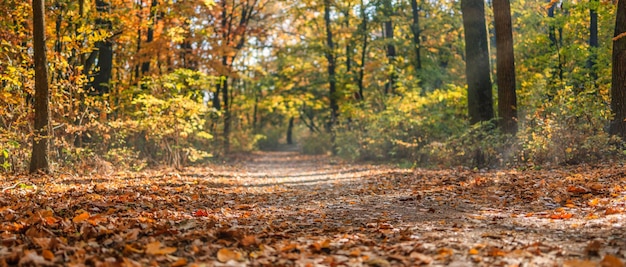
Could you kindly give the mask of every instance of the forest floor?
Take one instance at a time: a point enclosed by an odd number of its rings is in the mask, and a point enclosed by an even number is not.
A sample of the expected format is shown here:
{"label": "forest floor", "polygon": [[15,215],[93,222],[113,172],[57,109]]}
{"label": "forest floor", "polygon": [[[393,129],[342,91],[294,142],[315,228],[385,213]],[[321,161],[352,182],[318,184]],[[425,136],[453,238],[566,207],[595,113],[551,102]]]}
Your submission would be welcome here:
{"label": "forest floor", "polygon": [[403,169],[386,166],[349,164],[324,156],[306,156],[293,152],[259,152],[236,163],[187,168],[183,170],[163,169],[131,172],[100,168],[84,175],[60,174],[49,176],[14,175],[0,178],[0,265],[53,266],[325,266],[623,266],[626,261],[626,167],[621,164],[567,167],[548,170],[512,170],[480,171],[461,168],[443,170]]}

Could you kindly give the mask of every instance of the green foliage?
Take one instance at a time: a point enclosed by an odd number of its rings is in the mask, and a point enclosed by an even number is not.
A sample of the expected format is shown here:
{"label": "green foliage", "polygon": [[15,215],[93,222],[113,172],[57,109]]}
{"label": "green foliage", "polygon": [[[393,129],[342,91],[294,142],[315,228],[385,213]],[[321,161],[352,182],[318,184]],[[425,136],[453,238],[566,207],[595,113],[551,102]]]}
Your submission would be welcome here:
{"label": "green foliage", "polygon": [[578,163],[598,160],[615,154],[617,148],[613,145],[617,142],[609,136],[604,129],[608,124],[611,117],[608,105],[608,88],[604,87],[588,89],[577,94],[572,87],[568,86],[557,90],[553,96],[546,96],[542,102],[531,96],[525,96],[526,101],[537,103],[537,106],[524,114],[525,118],[522,122],[522,131],[519,136],[523,151],[521,159],[528,162]]}
{"label": "green foliage", "polygon": [[323,133],[318,133],[316,134],[312,134],[301,137],[301,149],[302,153],[310,155],[315,155],[326,154],[330,152],[332,147],[331,139],[329,134]]}
{"label": "green foliage", "polygon": [[212,111],[203,102],[200,88],[212,85],[210,76],[189,70],[181,69],[146,84],[151,93],[141,93],[131,102],[135,107],[135,111],[131,113],[130,120],[120,124],[133,130],[135,134],[140,135],[138,140],[133,145],[142,151],[144,155],[157,160],[165,162],[174,166],[181,167],[190,162],[198,161],[211,156],[211,146],[212,134],[206,131],[206,125]]}
{"label": "green foliage", "polygon": [[404,95],[391,97],[385,103],[386,108],[379,112],[371,113],[371,109],[354,107],[345,109],[344,113],[351,118],[350,122],[344,123],[337,133],[338,154],[346,158],[366,160],[379,160],[393,158],[408,158],[418,161],[426,160],[426,155],[430,153],[424,149],[428,144],[445,142],[449,137],[465,128],[467,124],[465,87],[448,86],[448,90],[436,90],[423,96],[415,92],[408,92]]}

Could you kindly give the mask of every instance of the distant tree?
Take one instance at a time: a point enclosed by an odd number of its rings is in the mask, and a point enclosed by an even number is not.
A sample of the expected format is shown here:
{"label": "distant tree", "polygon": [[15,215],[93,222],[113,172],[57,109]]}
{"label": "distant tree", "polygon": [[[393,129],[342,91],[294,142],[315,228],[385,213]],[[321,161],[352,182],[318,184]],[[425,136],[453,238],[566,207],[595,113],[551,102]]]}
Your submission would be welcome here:
{"label": "distant tree", "polygon": [[33,14],[33,43],[35,71],[35,115],[34,126],[35,130],[33,140],[33,147],[30,165],[30,172],[32,173],[40,171],[49,172],[48,153],[50,135],[51,133],[49,123],[49,97],[48,78],[45,37],[45,25],[44,0],[33,0],[32,6]]}
{"label": "distant tree", "polygon": [[422,67],[421,57],[420,53],[421,47],[420,41],[421,35],[419,20],[419,10],[420,12],[419,6],[417,0],[411,0],[411,5],[413,21],[411,28],[413,35],[413,42],[415,57],[414,61],[414,66],[416,71],[420,71]]}
{"label": "distant tree", "polygon": [[497,55],[497,74],[498,96],[498,114],[500,118],[500,127],[503,132],[513,134],[517,133],[517,106],[516,87],[513,40],[512,35],[512,28],[510,6],[509,0],[493,0],[493,8],[495,24]]}
{"label": "distant tree", "polygon": [[334,52],[334,48],[333,33],[331,27],[331,6],[330,0],[323,0],[324,8],[324,17],[326,32],[326,44],[325,55],[328,62],[327,73],[328,71],[329,87],[329,93],[330,107],[331,111],[330,118],[327,129],[331,134],[331,142],[334,148],[334,141],[335,137],[333,128],[337,122],[339,113],[338,98],[336,91],[336,60]]}
{"label": "distant tree", "polygon": [[484,0],[461,0],[461,6],[465,36],[466,68],[466,76],[468,87],[468,105],[470,121],[473,124],[483,121],[489,121],[494,117],[489,58],[488,43],[485,19]]}
{"label": "distant tree", "polygon": [[360,0],[360,10],[361,22],[359,26],[359,32],[361,36],[362,40],[361,46],[361,54],[360,56],[361,60],[358,77],[358,82],[357,82],[359,90],[357,98],[358,100],[363,101],[364,99],[364,84],[365,68],[367,57],[367,53],[370,36],[368,31],[368,16],[366,12],[366,5],[363,0]]}
{"label": "distant tree", "polygon": [[590,16],[589,33],[590,31],[589,40],[590,54],[589,58],[587,62],[587,67],[589,70],[590,76],[594,83],[598,79],[598,75],[594,69],[597,61],[597,48],[599,47],[598,36],[598,16],[597,9],[599,4],[599,0],[590,0],[590,9],[589,7]]}
{"label": "distant tree", "polygon": [[[110,92],[109,84],[111,80],[113,65],[113,42],[110,37],[107,39],[96,43],[97,50],[93,51],[91,57],[97,56],[97,67],[98,71],[93,79],[92,85],[94,94],[100,95]],[[111,8],[111,4],[103,0],[96,0],[96,11],[100,13],[95,22],[97,27],[101,29],[112,30],[112,24],[110,20],[106,18]],[[90,68],[85,68],[86,70]]]}
{"label": "distant tree", "polygon": [[618,136],[625,140],[626,140],[626,1],[618,1],[618,6],[616,12],[616,18],[613,42],[612,65],[611,109],[614,114],[613,120],[610,126],[610,133]]}
{"label": "distant tree", "polygon": [[384,14],[383,27],[384,31],[383,31],[386,44],[386,54],[388,62],[388,67],[390,68],[389,75],[389,79],[385,86],[385,94],[393,93],[395,89],[396,85],[396,76],[397,76],[395,68],[396,52],[396,48],[394,44],[394,29],[392,17],[393,15],[393,6],[391,0],[383,0],[383,16]]}

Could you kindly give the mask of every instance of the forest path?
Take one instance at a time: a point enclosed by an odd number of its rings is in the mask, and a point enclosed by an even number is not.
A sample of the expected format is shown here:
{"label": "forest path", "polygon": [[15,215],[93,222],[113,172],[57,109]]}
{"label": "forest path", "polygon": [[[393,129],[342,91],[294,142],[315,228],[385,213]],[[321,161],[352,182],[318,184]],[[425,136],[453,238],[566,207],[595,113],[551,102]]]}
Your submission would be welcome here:
{"label": "forest path", "polygon": [[601,266],[622,266],[626,258],[626,170],[622,165],[581,166],[548,170],[515,170],[481,171],[460,168],[437,170],[403,169],[382,165],[352,164],[327,156],[307,156],[293,152],[257,152],[235,163],[210,164],[177,170],[169,168],[134,171],[84,168],[84,174],[58,173],[51,175],[17,175],[0,178],[0,266],[280,266]]}
{"label": "forest path", "polygon": [[[236,205],[253,205],[255,210],[264,216],[259,220],[275,225],[270,228],[281,233],[285,239],[273,244],[278,247],[297,246],[300,254],[295,264],[346,264],[350,266],[371,265],[377,266],[422,264],[467,266],[520,265],[538,266],[596,264],[606,255],[615,255],[623,261],[626,256],[626,237],[624,233],[626,192],[623,170],[612,168],[590,168],[524,172],[513,170],[486,172],[468,170],[463,168],[447,170],[411,170],[382,166],[349,164],[324,156],[307,156],[292,152],[259,152],[236,168],[242,172],[233,177],[244,195],[230,203]],[[266,229],[248,225],[256,233],[263,233]],[[622,185],[624,190],[611,191]]]}

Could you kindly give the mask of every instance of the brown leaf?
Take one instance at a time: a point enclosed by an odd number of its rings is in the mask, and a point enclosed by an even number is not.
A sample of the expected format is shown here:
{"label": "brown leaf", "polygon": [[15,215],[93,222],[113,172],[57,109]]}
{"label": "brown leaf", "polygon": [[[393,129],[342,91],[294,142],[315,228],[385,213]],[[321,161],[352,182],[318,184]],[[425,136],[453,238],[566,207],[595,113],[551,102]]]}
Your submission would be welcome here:
{"label": "brown leaf", "polygon": [[588,256],[597,256],[601,255],[599,253],[603,245],[601,241],[597,240],[594,240],[590,242],[586,245],[585,252]]}

